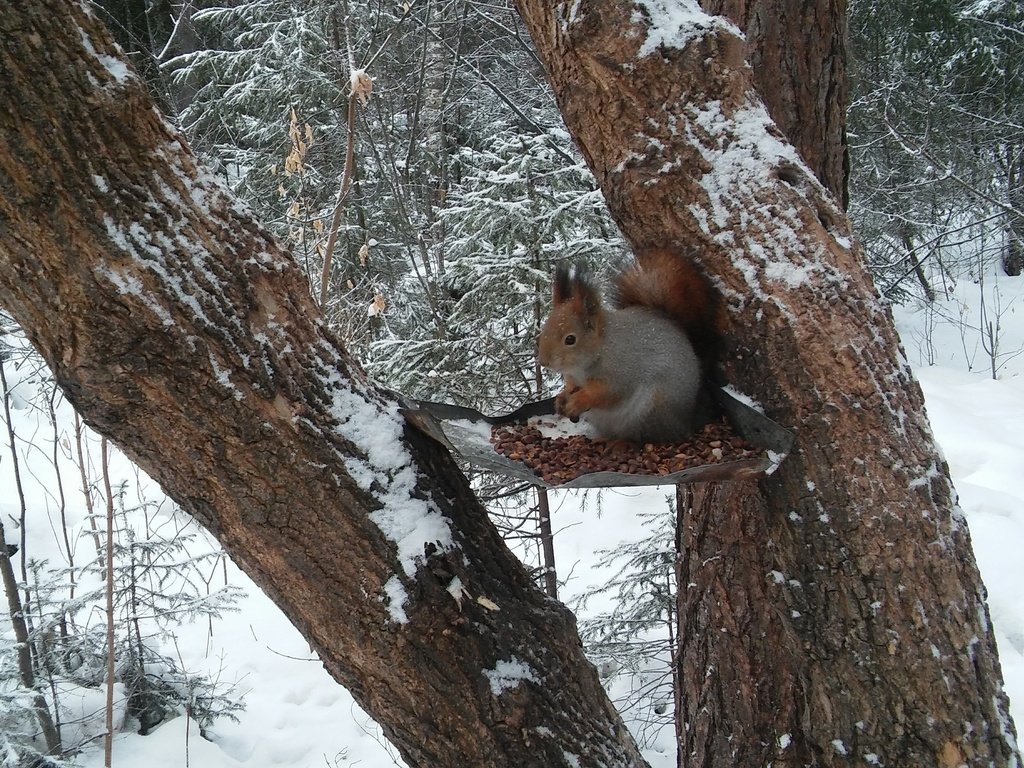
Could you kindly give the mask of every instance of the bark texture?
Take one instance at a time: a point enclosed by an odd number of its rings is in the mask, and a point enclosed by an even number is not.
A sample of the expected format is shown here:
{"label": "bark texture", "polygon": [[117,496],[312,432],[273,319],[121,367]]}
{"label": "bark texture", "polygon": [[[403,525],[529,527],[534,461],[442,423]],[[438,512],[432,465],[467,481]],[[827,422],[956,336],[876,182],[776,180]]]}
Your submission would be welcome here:
{"label": "bark texture", "polygon": [[725,15],[743,31],[747,41],[747,55],[755,85],[776,125],[780,128],[821,182],[846,209],[848,203],[849,160],[845,128],[845,117],[848,99],[846,75],[847,21],[845,0],[807,0],[797,3],[786,0],[702,0],[701,4],[708,13]]}
{"label": "bark texture", "polygon": [[403,422],[390,395],[373,387],[323,326],[302,274],[290,258],[212,178],[199,169],[178,134],[158,114],[138,79],[123,66],[105,30],[85,4],[46,0],[4,5],[0,30],[0,303],[14,315],[51,366],[61,388],[93,428],[112,439],[222,542],[229,553],[282,608],[320,655],[326,667],[381,724],[410,766],[638,766],[645,765],[582,652],[571,613],[538,591],[499,537],[448,453]]}
{"label": "bark texture", "polygon": [[767,116],[744,58],[746,46],[731,22],[702,14],[692,1],[675,4],[671,15],[660,4],[585,0],[570,3],[518,0],[570,130],[590,164],[618,223],[637,249],[669,245],[691,252],[713,278],[725,301],[723,370],[728,380],[761,403],[769,415],[796,432],[795,450],[774,475],[762,482],[705,487],[683,513],[681,625],[684,725],[679,764],[698,768],[734,766],[1012,766],[1020,762],[981,584],[966,527],[925,416],[922,394],[905,363],[890,319],[872,285],[844,214]]}

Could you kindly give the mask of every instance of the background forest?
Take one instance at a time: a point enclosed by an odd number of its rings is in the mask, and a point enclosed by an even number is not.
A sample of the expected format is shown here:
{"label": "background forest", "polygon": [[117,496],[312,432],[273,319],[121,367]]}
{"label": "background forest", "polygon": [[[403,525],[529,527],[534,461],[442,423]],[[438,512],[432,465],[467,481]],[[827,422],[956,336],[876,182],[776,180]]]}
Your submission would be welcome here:
{"label": "background forest", "polygon": [[[96,4],[169,115],[184,128],[195,150],[294,251],[328,320],[375,378],[408,395],[500,412],[549,393],[554,384],[534,363],[534,342],[554,263],[576,261],[607,271],[629,254],[560,118],[540,65],[510,3],[379,2],[107,0]],[[183,749],[198,766],[397,764],[377,730],[328,677],[281,616],[157,487],[78,421],[11,320],[0,313],[6,449],[0,462],[0,518],[11,559],[0,558],[10,609],[0,640],[0,755],[9,766],[40,765],[38,753],[62,753],[73,764],[102,764],[98,743],[108,723],[121,732],[115,763],[180,766]],[[995,383],[919,371],[960,492],[984,486],[979,505],[1009,520],[1014,510],[999,480],[981,483],[974,475],[994,471],[990,455],[1023,456],[991,435],[964,458],[965,475],[945,437],[977,441],[960,421],[943,422],[948,404],[985,398],[998,425],[1009,419],[997,406],[1022,402],[1022,389],[993,389],[1016,377],[1024,323],[1014,318],[1024,255],[1024,11],[1012,0],[855,2],[849,6],[849,210],[865,243],[878,289],[894,306],[913,363],[980,371]],[[678,630],[673,612],[673,516],[661,493],[550,498],[481,475],[476,480],[504,533],[549,592],[576,600],[592,657],[619,701],[653,765],[674,765],[671,659]],[[1020,611],[993,592],[993,616],[1013,650],[1024,650]],[[986,550],[985,517],[971,517],[982,569],[993,588],[986,562],[1003,566],[1003,549]],[[1001,649],[1012,699],[1024,671],[1005,645]],[[106,706],[102,684],[114,663],[114,707]],[[629,524],[602,527],[599,516]]]}

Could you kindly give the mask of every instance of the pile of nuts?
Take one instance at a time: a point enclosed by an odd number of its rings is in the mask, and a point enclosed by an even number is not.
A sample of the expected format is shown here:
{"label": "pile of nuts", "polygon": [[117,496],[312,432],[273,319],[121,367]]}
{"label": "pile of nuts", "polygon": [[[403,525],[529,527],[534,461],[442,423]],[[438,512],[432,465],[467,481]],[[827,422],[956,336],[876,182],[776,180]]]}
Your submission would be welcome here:
{"label": "pile of nuts", "polygon": [[597,472],[617,472],[642,475],[666,475],[697,466],[758,457],[763,453],[736,434],[724,420],[709,423],[687,441],[676,444],[650,444],[640,445],[621,441],[594,439],[579,434],[554,437],[545,436],[537,427],[526,424],[509,424],[492,427],[491,441],[496,451],[513,460],[524,463],[550,485],[560,485],[582,475]]}

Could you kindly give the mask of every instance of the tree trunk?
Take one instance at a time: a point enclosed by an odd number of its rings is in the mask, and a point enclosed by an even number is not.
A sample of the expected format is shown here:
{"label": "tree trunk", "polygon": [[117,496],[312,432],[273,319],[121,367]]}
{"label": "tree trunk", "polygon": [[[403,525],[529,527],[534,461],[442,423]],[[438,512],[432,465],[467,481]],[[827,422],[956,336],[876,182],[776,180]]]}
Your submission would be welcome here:
{"label": "tree trunk", "polygon": [[696,254],[725,299],[723,373],[796,434],[795,449],[774,475],[764,481],[709,488],[715,498],[687,509],[680,644],[684,678],[682,763],[695,768],[774,765],[1009,766],[1019,761],[984,595],[966,527],[925,416],[922,394],[906,365],[890,317],[875,292],[843,213],[767,117],[744,59],[745,44],[731,24],[682,2],[669,14],[658,4],[584,0],[568,5],[518,0],[570,130],[590,164],[618,223],[636,248],[673,245]]}
{"label": "tree trunk", "polygon": [[1011,144],[1006,151],[1009,156],[1007,179],[1009,210],[1007,214],[1008,223],[1005,229],[1006,243],[1001,265],[1008,276],[1018,276],[1024,272],[1024,145]]}
{"label": "tree trunk", "polygon": [[755,85],[776,125],[780,128],[821,182],[846,209],[848,203],[849,161],[846,134],[847,81],[846,75],[847,25],[846,0],[819,0],[797,3],[778,0],[704,0],[701,4],[709,14],[723,14],[743,30],[748,43],[748,57]]}
{"label": "tree trunk", "polygon": [[331,674],[348,687],[412,766],[642,766],[643,760],[583,654],[571,612],[541,593],[498,536],[448,452],[404,422],[391,395],[373,386],[324,327],[300,269],[213,177],[199,169],[180,136],[161,118],[136,77],[125,68],[87,3],[36,0],[6,5],[0,19],[0,207],[0,301],[27,331],[69,399],[93,428],[112,439],[218,538],[240,566],[272,597],[315,648]]}

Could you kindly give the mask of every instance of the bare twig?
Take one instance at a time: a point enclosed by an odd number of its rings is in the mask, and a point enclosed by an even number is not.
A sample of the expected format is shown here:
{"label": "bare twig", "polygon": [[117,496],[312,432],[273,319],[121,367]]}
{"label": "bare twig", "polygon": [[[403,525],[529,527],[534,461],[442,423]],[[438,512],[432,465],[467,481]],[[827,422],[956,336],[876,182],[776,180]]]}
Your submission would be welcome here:
{"label": "bare twig", "polygon": [[[19,674],[22,685],[33,692],[33,706],[47,746],[48,754],[59,755],[61,751],[61,741],[45,699],[36,687],[26,610],[19,593],[18,583],[6,544],[2,519],[0,519],[0,577],[3,581],[7,598],[10,619],[16,642]],[[22,569],[25,570],[24,525],[26,504],[20,477],[19,464],[16,451],[15,436],[9,402],[10,394],[4,368],[0,362],[0,384],[4,410],[17,489],[22,512]],[[24,579],[27,590],[27,575]]]}
{"label": "bare twig", "polygon": [[101,439],[101,465],[104,490],[106,497],[106,610],[107,630],[106,634],[107,648],[106,689],[106,733],[104,739],[104,768],[111,768],[112,762],[114,684],[115,666],[114,631],[114,569],[113,565],[114,549],[113,540],[114,518],[114,504],[109,472],[108,442],[105,437]]}
{"label": "bare twig", "polygon": [[340,227],[344,201],[347,197],[354,173],[355,128],[357,108],[357,99],[365,103],[372,82],[367,74],[369,68],[376,59],[386,48],[402,23],[410,14],[414,4],[410,3],[405,6],[403,14],[378,48],[362,67],[355,67],[355,58],[347,20],[348,14],[344,14],[345,21],[343,25],[345,35],[346,51],[350,69],[351,87],[348,102],[346,159],[337,200],[328,233],[321,276],[319,302],[321,309],[325,307],[329,289],[329,279],[337,237]]}

